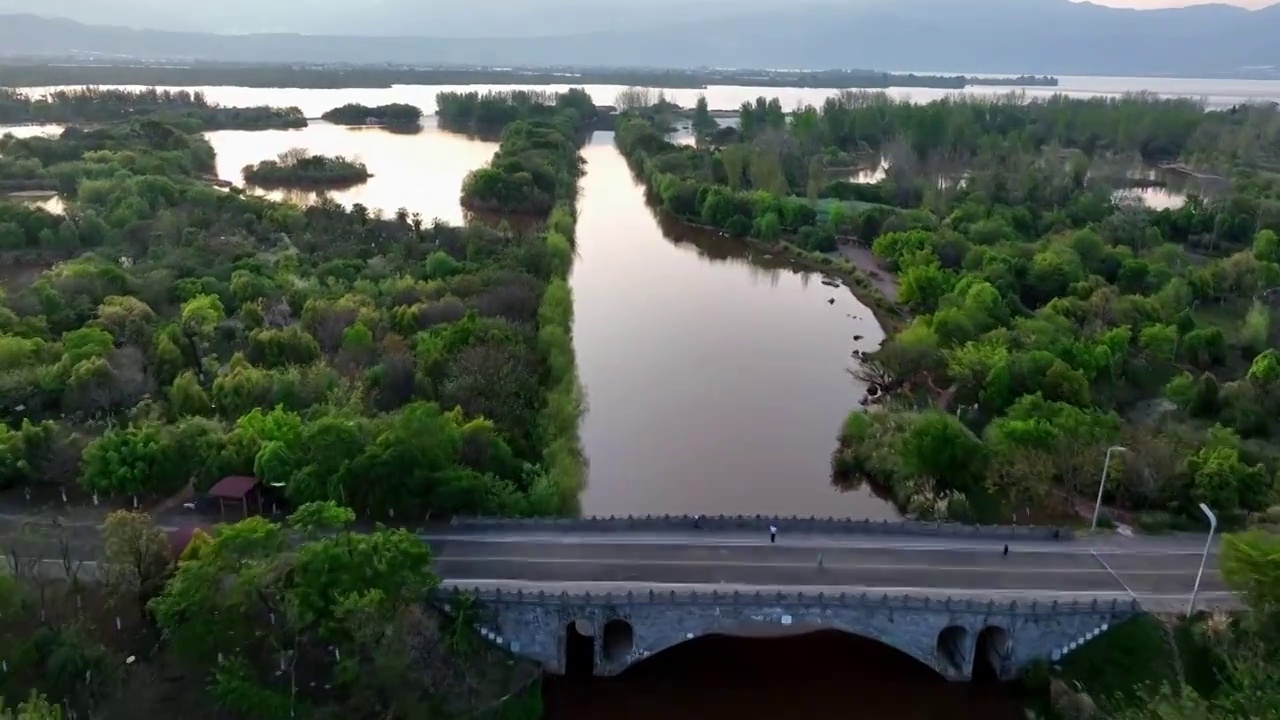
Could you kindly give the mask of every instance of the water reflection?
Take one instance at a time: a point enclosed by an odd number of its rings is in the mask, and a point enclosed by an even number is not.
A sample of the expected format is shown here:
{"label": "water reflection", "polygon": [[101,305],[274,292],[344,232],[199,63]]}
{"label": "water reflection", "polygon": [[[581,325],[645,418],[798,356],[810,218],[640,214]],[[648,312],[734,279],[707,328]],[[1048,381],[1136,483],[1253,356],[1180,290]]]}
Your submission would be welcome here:
{"label": "water reflection", "polygon": [[930,668],[896,650],[867,639],[829,630],[798,636],[778,638],[737,638],[713,636],[690,641],[653,656],[615,678],[548,677],[544,682],[543,697],[547,720],[704,720],[719,718],[774,720],[847,717],[865,720],[950,720],[954,718],[981,718],[985,720],[1020,720],[1025,716],[1013,694],[1005,686],[948,682]]}
{"label": "water reflection", "polygon": [[1184,192],[1178,192],[1164,186],[1149,186],[1147,187],[1121,189],[1115,191],[1112,196],[1115,201],[1120,202],[1136,203],[1154,210],[1176,209],[1182,207],[1188,201],[1188,195]]}
{"label": "water reflection", "polygon": [[[365,184],[324,193],[344,204],[360,203],[390,214],[403,207],[420,214],[427,222],[436,217],[455,224],[465,222],[466,216],[459,202],[462,182],[468,173],[487,164],[496,150],[496,144],[441,131],[432,117],[425,118],[422,132],[414,134],[393,133],[381,128],[347,127],[318,122],[299,130],[244,131],[219,131],[206,134],[217,153],[217,174],[220,179],[237,184],[243,183],[240,173],[243,166],[276,157],[279,153],[294,147],[303,147],[314,153],[346,156],[365,163],[373,175]],[[252,189],[263,195],[300,204],[314,202],[323,193],[313,191]]]}
{"label": "water reflection", "polygon": [[577,259],[572,280],[575,296],[575,348],[590,407],[581,432],[591,471],[581,507],[587,514],[670,513],[766,513],[887,518],[896,512],[866,489],[840,494],[831,484],[829,459],[840,423],[862,394],[847,373],[852,349],[874,350],[884,335],[869,311],[846,290],[823,286],[815,276],[794,272],[786,261],[749,251],[741,243],[655,219],[609,133],[598,132],[584,150],[588,171],[582,182]]}

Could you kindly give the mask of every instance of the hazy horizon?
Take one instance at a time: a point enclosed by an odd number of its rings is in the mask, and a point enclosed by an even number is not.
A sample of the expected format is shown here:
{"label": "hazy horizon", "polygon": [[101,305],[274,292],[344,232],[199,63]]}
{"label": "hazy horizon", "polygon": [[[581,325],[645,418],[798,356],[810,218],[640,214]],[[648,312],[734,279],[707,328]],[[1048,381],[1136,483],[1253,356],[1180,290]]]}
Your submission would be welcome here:
{"label": "hazy horizon", "polygon": [[[127,58],[222,60],[240,62],[333,62],[429,64],[881,69],[911,67],[956,68],[968,72],[1002,74],[1233,76],[1280,75],[1280,49],[1273,40],[1280,31],[1280,8],[1255,13],[1267,0],[1233,0],[1210,7],[1200,0],[851,0],[498,0],[462,5],[436,0],[245,0],[223,0],[217,4],[177,0],[0,0],[0,13],[28,13],[65,18],[96,27],[75,28],[34,18],[10,21],[0,28],[0,46],[15,54],[52,55],[87,52]],[[1201,8],[1150,13],[1117,9],[1123,7],[1150,10],[1190,5]],[[172,35],[173,31],[210,34],[206,36]],[[136,33],[122,28],[164,32]]]}

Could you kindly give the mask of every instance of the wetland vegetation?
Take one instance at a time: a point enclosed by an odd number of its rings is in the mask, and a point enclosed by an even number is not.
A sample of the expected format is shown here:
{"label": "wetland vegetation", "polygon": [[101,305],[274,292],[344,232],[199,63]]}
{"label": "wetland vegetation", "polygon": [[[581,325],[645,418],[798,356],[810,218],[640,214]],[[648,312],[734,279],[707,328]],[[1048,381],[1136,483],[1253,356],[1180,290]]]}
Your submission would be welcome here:
{"label": "wetland vegetation", "polygon": [[279,154],[276,159],[265,160],[253,165],[244,166],[241,174],[247,184],[265,188],[303,188],[307,189],[348,187],[367,181],[371,175],[366,165],[359,161],[340,156],[329,156],[310,154],[305,148],[293,148]]}
{"label": "wetland vegetation", "polygon": [[[473,716],[534,677],[472,643],[465,627],[420,606],[433,584],[427,547],[406,531],[346,531],[354,516],[422,521],[432,513],[549,514],[572,512],[583,479],[577,433],[580,401],[570,336],[572,304],[566,280],[572,260],[579,117],[538,111],[505,135],[489,179],[509,191],[498,208],[545,209],[539,225],[526,232],[432,223],[403,210],[392,217],[324,200],[304,208],[209,186],[215,153],[203,135],[149,116],[47,137],[3,138],[3,162],[30,175],[58,178],[67,206],[63,215],[19,204],[0,203],[0,235],[7,264],[59,261],[0,295],[0,489],[81,488],[84,497],[152,499],[203,489],[227,475],[252,475],[280,489],[279,499],[297,510],[284,525],[256,517],[173,548],[147,517],[122,511],[107,521],[101,551],[70,530],[53,536],[5,533],[12,560],[61,550],[69,565],[51,580],[41,568],[0,576],[5,668],[0,687],[8,698],[39,692],[17,710],[25,720],[46,711],[45,696],[68,711],[152,716],[177,702],[259,718],[420,716],[425,712]],[[101,553],[106,585],[77,579],[85,552]],[[342,604],[331,603],[336,571],[346,576]],[[286,553],[286,539],[302,535],[303,545]],[[155,678],[162,672],[186,679],[174,685]],[[421,672],[434,679],[404,683]]]}
{"label": "wetland vegetation", "polygon": [[38,96],[14,88],[0,88],[0,124],[43,123],[73,123],[77,124],[106,123],[146,117],[163,120],[192,132],[225,129],[301,128],[306,126],[307,122],[302,112],[295,107],[224,107],[208,102],[203,93],[196,91],[149,88],[138,90],[116,89],[87,86],[80,88],[59,88]]}
{"label": "wetland vegetation", "polygon": [[417,106],[401,103],[391,103],[372,107],[356,103],[349,103],[322,113],[321,118],[328,122],[345,125],[377,125],[400,129],[413,129],[419,126],[423,113]]}
{"label": "wetland vegetation", "polygon": [[[852,371],[871,385],[878,412],[854,411],[846,421],[832,465],[845,482],[872,481],[916,516],[972,520],[1074,514],[1073,498],[1094,494],[1106,448],[1123,444],[1105,499],[1152,527],[1196,522],[1203,501],[1235,525],[1274,509],[1280,460],[1272,376],[1280,377],[1273,290],[1280,284],[1278,181],[1280,114],[1271,106],[1241,106],[1211,113],[1194,101],[1137,95],[1116,99],[954,99],[921,105],[896,101],[882,94],[845,92],[787,115],[776,99],[743,104],[736,127],[718,127],[702,103],[692,112],[693,146],[667,140],[675,108],[658,98],[650,104],[626,96],[617,134],[619,148],[665,213],[856,275],[860,272],[831,252],[841,245],[863,245],[897,278],[897,306],[908,316],[879,350],[859,359]],[[1195,197],[1178,209],[1154,210],[1114,200],[1112,187],[1088,180],[1091,162],[1119,156],[1202,169],[1231,178],[1231,191],[1212,199]],[[828,180],[829,161],[868,155],[890,158],[885,177],[872,185]],[[886,311],[892,305],[869,281],[852,283],[867,303]],[[957,182],[937,183],[939,172],[959,166],[965,170]]]}

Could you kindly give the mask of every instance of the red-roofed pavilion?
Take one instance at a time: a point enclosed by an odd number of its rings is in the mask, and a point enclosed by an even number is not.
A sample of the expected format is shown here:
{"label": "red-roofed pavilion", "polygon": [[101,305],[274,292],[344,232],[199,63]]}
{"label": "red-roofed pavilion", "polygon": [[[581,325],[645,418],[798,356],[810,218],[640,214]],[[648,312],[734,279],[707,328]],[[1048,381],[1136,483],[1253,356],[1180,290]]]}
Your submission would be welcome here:
{"label": "red-roofed pavilion", "polygon": [[208,496],[218,500],[220,512],[225,515],[226,506],[239,504],[242,508],[243,516],[248,516],[251,502],[257,502],[259,513],[261,509],[261,499],[258,492],[258,479],[250,476],[228,476],[217,482],[208,492]]}

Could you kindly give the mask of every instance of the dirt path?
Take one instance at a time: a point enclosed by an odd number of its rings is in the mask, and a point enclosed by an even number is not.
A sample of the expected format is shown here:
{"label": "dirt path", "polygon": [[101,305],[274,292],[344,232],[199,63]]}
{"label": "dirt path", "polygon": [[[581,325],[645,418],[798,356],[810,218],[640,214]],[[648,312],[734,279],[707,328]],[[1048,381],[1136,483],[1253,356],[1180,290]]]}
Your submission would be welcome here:
{"label": "dirt path", "polygon": [[835,252],[828,254],[848,261],[869,278],[873,286],[892,302],[897,303],[898,299],[898,284],[893,276],[872,253],[870,249],[860,245],[849,243],[841,243]]}

